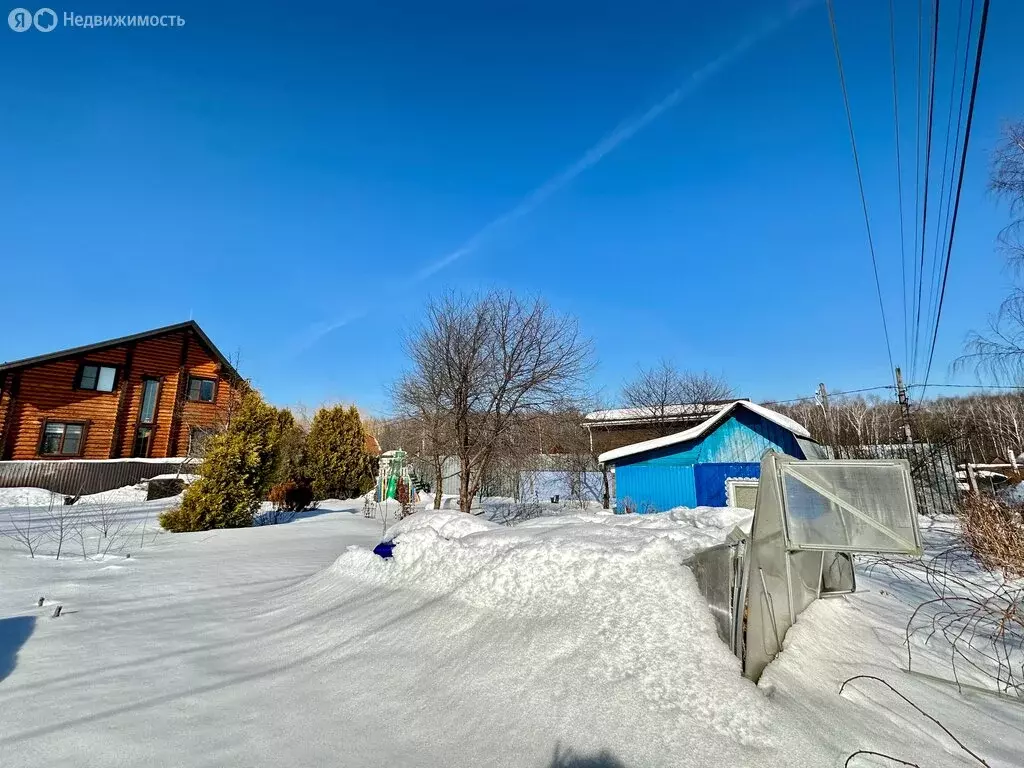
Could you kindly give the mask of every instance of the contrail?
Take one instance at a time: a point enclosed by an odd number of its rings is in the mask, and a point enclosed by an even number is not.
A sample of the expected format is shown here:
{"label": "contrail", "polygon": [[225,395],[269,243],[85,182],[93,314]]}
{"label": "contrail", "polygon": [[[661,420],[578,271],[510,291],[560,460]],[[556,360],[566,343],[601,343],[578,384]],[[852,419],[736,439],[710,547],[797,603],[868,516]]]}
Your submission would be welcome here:
{"label": "contrail", "polygon": [[[577,161],[527,195],[520,203],[485,225],[457,248],[421,269],[409,283],[414,284],[434,274],[479,248],[494,232],[531,212],[577,177],[695,91],[708,80],[745,53],[752,47],[772,34],[810,6],[817,4],[819,0],[800,0],[791,4],[788,12],[745,36],[723,53],[690,74],[683,83],[638,117],[619,124],[614,130],[585,152]],[[295,352],[308,349],[327,334],[368,313],[364,311],[349,314],[340,320],[313,324]]]}
{"label": "contrail", "polygon": [[327,322],[323,321],[310,325],[303,336],[292,347],[292,355],[298,355],[316,344],[320,339],[334,331],[367,314],[367,310],[353,311],[340,318]]}
{"label": "contrail", "polygon": [[493,232],[530,213],[550,197],[597,163],[696,90],[705,82],[742,55],[757,43],[771,35],[812,3],[802,2],[792,6],[787,14],[763,26],[758,30],[749,34],[716,58],[691,73],[686,81],[638,117],[622,123],[567,168],[538,187],[513,208],[488,223],[457,248],[420,270],[415,280],[422,280],[478,249]]}

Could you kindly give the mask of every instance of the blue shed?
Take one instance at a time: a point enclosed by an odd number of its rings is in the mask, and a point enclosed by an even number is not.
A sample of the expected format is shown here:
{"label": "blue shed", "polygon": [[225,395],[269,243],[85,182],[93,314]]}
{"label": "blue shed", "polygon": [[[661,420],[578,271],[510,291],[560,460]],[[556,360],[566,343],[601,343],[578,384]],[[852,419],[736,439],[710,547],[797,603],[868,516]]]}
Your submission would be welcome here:
{"label": "blue shed", "polygon": [[753,506],[762,455],[770,449],[798,458],[817,458],[824,455],[802,425],[783,415],[762,406],[742,400],[733,402],[705,421],[685,431],[607,451],[599,456],[599,462],[614,467],[616,506],[618,512],[633,510],[640,512],[664,511],[674,507],[717,506]]}

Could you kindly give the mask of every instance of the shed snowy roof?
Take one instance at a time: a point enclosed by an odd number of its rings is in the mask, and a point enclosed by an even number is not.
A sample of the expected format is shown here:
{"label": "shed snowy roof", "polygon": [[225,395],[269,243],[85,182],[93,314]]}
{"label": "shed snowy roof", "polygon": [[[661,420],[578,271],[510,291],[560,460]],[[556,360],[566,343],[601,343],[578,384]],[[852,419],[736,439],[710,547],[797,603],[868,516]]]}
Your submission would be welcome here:
{"label": "shed snowy roof", "polygon": [[743,407],[801,438],[810,438],[809,432],[800,424],[787,416],[746,400],[738,400],[725,405],[718,412],[699,424],[686,430],[669,435],[625,446],[602,453],[598,458],[600,464],[620,458],[696,439],[706,434],[719,424],[725,421],[734,410]]}
{"label": "shed snowy roof", "polygon": [[657,420],[670,421],[690,421],[713,414],[731,405],[735,401],[717,401],[706,403],[694,403],[668,404],[663,406],[646,408],[621,408],[600,410],[587,413],[584,417],[584,424],[600,424],[606,426],[614,424],[632,424],[652,422]]}

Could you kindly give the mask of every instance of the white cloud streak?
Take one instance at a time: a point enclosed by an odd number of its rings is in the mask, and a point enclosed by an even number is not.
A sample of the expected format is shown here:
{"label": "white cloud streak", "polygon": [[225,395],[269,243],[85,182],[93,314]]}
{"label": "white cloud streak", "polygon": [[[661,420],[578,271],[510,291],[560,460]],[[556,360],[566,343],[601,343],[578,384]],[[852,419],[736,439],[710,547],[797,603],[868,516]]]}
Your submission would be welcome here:
{"label": "white cloud streak", "polygon": [[[480,248],[495,232],[530,213],[584,172],[598,163],[606,156],[693,93],[707,81],[744,54],[752,47],[772,34],[810,6],[818,4],[818,0],[799,0],[790,4],[788,12],[748,34],[720,55],[691,73],[683,83],[639,116],[622,123],[588,150],[570,166],[535,189],[518,204],[485,225],[457,248],[422,268],[412,280],[413,284],[433,275]],[[323,337],[367,313],[364,311],[348,315],[336,321],[317,323],[310,327],[296,349],[296,353],[306,350],[320,341]]]}
{"label": "white cloud streak", "polygon": [[747,35],[714,59],[696,70],[678,87],[638,117],[624,122],[588,150],[570,166],[535,189],[518,204],[488,223],[457,248],[421,269],[416,276],[417,280],[423,280],[478,249],[493,233],[514,221],[527,215],[622,144],[630,139],[684,99],[763,39],[767,38],[812,3],[802,2],[791,6],[789,12]]}
{"label": "white cloud streak", "polygon": [[298,355],[312,347],[328,334],[366,315],[367,311],[353,311],[340,318],[330,321],[323,321],[312,324],[306,330],[302,337],[292,347],[293,354]]}

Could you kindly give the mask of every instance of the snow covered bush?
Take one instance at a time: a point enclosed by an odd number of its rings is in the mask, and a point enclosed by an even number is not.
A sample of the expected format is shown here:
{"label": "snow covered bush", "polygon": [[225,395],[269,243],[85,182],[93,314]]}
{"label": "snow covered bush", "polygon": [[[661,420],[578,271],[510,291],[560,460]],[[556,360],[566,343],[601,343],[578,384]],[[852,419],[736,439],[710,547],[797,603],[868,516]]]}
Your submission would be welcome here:
{"label": "snow covered bush", "polygon": [[210,439],[205,459],[199,469],[200,477],[186,489],[181,504],[160,516],[160,524],[167,530],[178,532],[252,526],[255,512],[266,496],[278,460],[277,449],[279,430],[278,413],[252,389],[243,395],[239,408],[226,431]]}
{"label": "snow covered bush", "polygon": [[524,521],[540,517],[544,512],[543,506],[536,502],[508,500],[489,505],[489,520],[508,526],[513,526]]}
{"label": "snow covered bush", "polygon": [[337,406],[332,408],[322,408],[314,416],[306,442],[304,457],[304,470],[310,481],[315,499],[338,498],[351,498],[366,492],[374,486],[374,459],[365,452],[365,436],[356,407]]}

